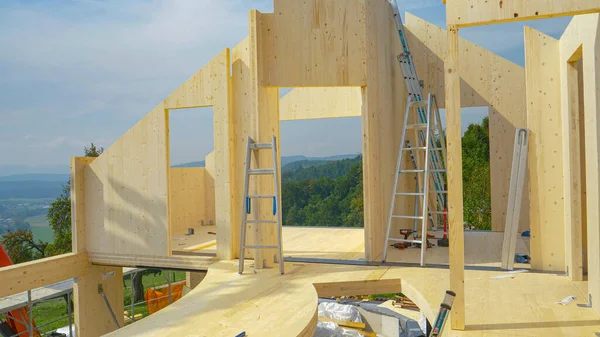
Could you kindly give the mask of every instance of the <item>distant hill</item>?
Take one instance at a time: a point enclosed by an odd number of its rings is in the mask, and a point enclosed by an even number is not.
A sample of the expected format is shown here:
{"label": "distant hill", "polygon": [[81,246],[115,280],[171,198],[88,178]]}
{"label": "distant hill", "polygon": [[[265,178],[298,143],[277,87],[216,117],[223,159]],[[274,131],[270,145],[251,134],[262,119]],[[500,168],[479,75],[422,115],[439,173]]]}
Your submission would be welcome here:
{"label": "distant hill", "polygon": [[[327,162],[346,159],[351,158],[355,158],[358,154],[346,154],[344,155],[338,155],[323,157],[307,157],[303,155],[283,156],[282,155],[281,160],[282,170],[291,170],[295,169],[299,167],[306,167],[310,166],[319,165]],[[172,165],[172,167],[205,167],[205,161],[197,161],[195,162],[191,162]],[[308,163],[298,164],[298,166],[290,166],[286,168],[289,163],[300,162],[311,162],[310,164]]]}
{"label": "distant hill", "polygon": [[0,199],[25,198],[31,199],[44,198],[53,198],[57,197],[61,194],[63,186],[67,181],[33,181],[4,181],[0,182]]}
{"label": "distant hill", "polygon": [[205,167],[205,161],[199,161],[195,162],[192,162],[180,164],[174,165],[171,166],[175,168],[194,167]]}
{"label": "distant hill", "polygon": [[0,182],[6,182],[29,181],[40,181],[53,182],[51,181],[58,182],[67,182],[70,178],[70,174],[14,174],[16,175],[0,176]]}
{"label": "distant hill", "polygon": [[340,160],[322,161],[299,161],[290,163],[283,168],[282,177],[282,182],[308,180],[323,177],[334,179],[344,176],[355,166],[358,164],[362,164],[362,156],[353,156],[353,157]]}

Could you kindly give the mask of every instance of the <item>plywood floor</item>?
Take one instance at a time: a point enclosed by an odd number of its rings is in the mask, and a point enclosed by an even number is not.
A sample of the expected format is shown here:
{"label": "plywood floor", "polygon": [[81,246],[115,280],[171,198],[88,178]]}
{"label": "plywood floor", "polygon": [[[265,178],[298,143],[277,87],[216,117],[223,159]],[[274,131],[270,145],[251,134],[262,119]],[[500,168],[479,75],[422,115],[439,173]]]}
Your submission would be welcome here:
{"label": "plywood floor", "polygon": [[[430,320],[434,320],[440,302],[449,284],[449,271],[445,268],[340,265],[294,262],[286,262],[286,275],[280,275],[277,268],[254,271],[252,261],[248,261],[243,275],[237,275],[237,261],[219,261],[210,266],[206,277],[201,284],[180,300],[159,312],[113,333],[109,336],[235,336],[244,330],[248,336],[311,336],[316,323],[317,296],[326,296],[361,293],[365,294],[401,291],[412,299]],[[532,336],[593,336],[596,331],[600,331],[600,318],[592,309],[577,307],[586,302],[587,282],[571,282],[568,277],[561,275],[529,272],[516,275],[512,278],[493,279],[503,271],[477,269],[465,271],[466,303],[466,331],[445,330],[444,336]],[[298,228],[284,228],[286,256],[340,259],[349,258],[361,258],[362,229]],[[485,257],[469,257],[473,263],[490,264],[497,245],[497,238],[489,233],[467,233],[467,242],[482,240],[471,249],[466,248],[466,255],[479,254]],[[565,307],[554,303],[570,295],[576,296],[576,300]],[[409,259],[411,252],[399,251],[394,254],[401,259]],[[443,260],[443,249],[431,251],[431,255]]]}
{"label": "plywood floor", "polygon": [[[283,227],[283,242],[284,258],[314,259],[364,260],[364,230],[360,228],[309,227]],[[493,232],[467,231],[465,235],[465,264],[471,266],[500,267],[503,233]],[[190,236],[180,233],[173,235],[172,250],[207,254],[216,254],[216,248],[215,235],[207,233],[216,231],[215,226],[205,226],[195,230],[195,234]],[[388,252],[388,261],[393,262],[418,264],[420,260],[420,248],[411,248],[400,250],[391,247]],[[436,245],[426,251],[426,263],[447,265],[449,260],[448,247],[440,247]],[[517,241],[516,252],[529,255],[528,242],[519,237]],[[529,268],[529,264],[515,264],[515,268]],[[430,239],[431,242],[437,243],[437,240]]]}

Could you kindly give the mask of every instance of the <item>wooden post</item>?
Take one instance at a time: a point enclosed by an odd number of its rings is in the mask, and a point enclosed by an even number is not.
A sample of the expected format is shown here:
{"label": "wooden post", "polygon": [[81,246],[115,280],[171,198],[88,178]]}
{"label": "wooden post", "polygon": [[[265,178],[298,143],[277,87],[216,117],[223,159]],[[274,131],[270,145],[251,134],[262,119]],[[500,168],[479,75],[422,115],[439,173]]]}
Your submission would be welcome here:
{"label": "wooden post", "polygon": [[446,127],[447,137],[447,170],[449,205],[449,234],[450,246],[449,253],[450,287],[456,294],[452,309],[451,322],[452,329],[459,330],[465,330],[464,270],[464,242],[463,209],[462,162],[460,100],[460,81],[458,51],[459,38],[457,26],[448,26],[448,48],[445,63],[445,91],[447,123]]}

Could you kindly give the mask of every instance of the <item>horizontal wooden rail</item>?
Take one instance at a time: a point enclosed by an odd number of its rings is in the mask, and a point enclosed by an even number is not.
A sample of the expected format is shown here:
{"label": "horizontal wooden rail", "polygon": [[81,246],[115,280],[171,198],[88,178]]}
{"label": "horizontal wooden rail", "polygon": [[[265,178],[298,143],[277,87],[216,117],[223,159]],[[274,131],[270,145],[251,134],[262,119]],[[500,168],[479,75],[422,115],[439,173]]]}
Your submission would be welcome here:
{"label": "horizontal wooden rail", "polygon": [[70,253],[61,255],[19,264],[6,267],[0,268],[0,278],[1,282],[0,291],[0,298],[37,288],[49,285],[86,274],[90,266],[87,255],[87,253]]}

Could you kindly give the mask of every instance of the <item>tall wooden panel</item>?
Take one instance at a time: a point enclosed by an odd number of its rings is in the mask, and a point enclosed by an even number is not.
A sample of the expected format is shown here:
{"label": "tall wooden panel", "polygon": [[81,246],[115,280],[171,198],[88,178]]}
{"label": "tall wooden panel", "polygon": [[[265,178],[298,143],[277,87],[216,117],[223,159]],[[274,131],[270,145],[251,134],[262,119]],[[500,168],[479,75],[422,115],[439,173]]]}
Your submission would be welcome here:
{"label": "tall wooden panel", "polygon": [[157,256],[170,256],[170,233],[168,223],[168,169],[169,165],[167,137],[168,119],[162,101],[153,111],[148,114],[97,158],[85,170],[85,199],[86,243],[91,262],[94,262],[94,253]]}
{"label": "tall wooden panel", "polygon": [[[393,19],[393,15],[387,0],[365,1],[366,46],[367,54],[366,64],[367,86],[363,88],[362,104],[363,138],[363,172],[365,235],[365,256],[368,261],[375,261],[381,259],[390,204],[395,175],[395,171],[407,95],[401,70],[396,57],[402,50]],[[410,186],[408,177],[402,177],[400,184]],[[393,236],[397,236],[399,232],[395,231]],[[412,221],[408,227],[412,228]]]}
{"label": "tall wooden panel", "polygon": [[528,126],[531,132],[529,140],[529,157],[528,161],[530,186],[531,256],[532,269],[552,271],[565,271],[564,218],[563,191],[562,179],[563,175],[562,154],[562,139],[560,101],[560,65],[559,44],[558,40],[543,34],[527,26],[525,30],[526,56],[526,82]]}

